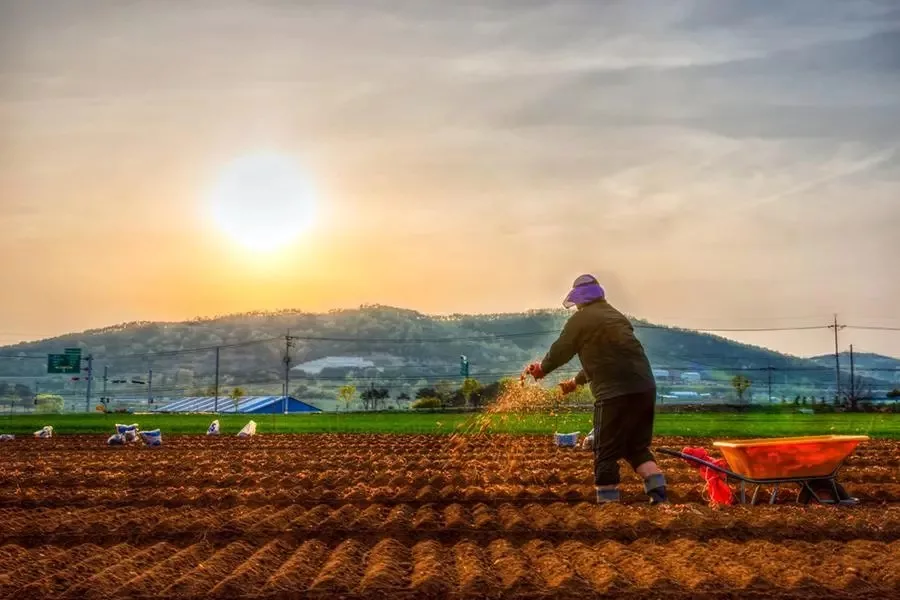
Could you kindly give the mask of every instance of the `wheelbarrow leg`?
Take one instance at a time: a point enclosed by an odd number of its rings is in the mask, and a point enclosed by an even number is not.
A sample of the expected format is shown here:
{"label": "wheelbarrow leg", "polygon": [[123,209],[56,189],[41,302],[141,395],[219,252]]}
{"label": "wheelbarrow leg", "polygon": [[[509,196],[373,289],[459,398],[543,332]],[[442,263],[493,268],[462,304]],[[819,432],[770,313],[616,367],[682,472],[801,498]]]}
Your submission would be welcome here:
{"label": "wheelbarrow leg", "polygon": [[838,488],[838,485],[835,478],[831,478],[829,481],[833,492],[833,503],[837,505],[841,503],[842,499],[841,494]]}
{"label": "wheelbarrow leg", "polygon": [[756,485],[754,489],[754,490],[751,501],[751,505],[756,505],[757,501],[757,498],[760,487],[760,485]]}
{"label": "wheelbarrow leg", "polygon": [[740,494],[741,504],[746,504],[746,493],[745,482],[742,480],[740,483]]}
{"label": "wheelbarrow leg", "polygon": [[[804,480],[801,484],[801,491],[796,502],[806,505],[812,500],[819,504],[825,504],[816,492],[809,480]],[[808,491],[809,496],[805,498],[804,497]]]}
{"label": "wheelbarrow leg", "polygon": [[803,505],[809,504],[809,498],[805,497],[806,492],[807,494],[808,488],[807,483],[804,481],[797,484],[800,486],[800,490],[796,499],[796,503],[801,504],[805,504]]}
{"label": "wheelbarrow leg", "polygon": [[779,490],[779,486],[776,482],[770,496],[769,503],[770,505],[774,505],[777,498],[778,492]]}

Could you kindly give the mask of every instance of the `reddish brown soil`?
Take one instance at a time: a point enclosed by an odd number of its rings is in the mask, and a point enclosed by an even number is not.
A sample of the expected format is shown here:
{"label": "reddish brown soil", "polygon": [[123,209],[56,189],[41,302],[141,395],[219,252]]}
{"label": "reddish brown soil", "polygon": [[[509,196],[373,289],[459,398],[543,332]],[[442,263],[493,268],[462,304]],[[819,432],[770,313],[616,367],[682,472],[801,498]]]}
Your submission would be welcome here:
{"label": "reddish brown soil", "polygon": [[[453,438],[432,436],[318,435],[237,438],[169,437],[163,449],[107,448],[102,438],[85,436],[3,443],[0,468],[0,598],[151,598],[371,598],[586,597],[663,598],[865,598],[900,597],[900,443],[881,441],[865,443],[846,464],[840,479],[862,503],[854,509],[793,505],[796,490],[781,490],[782,505],[711,510],[704,501],[699,476],[681,460],[661,459],[675,504],[661,508],[646,507],[639,481],[623,468],[625,503],[610,508],[593,505],[590,454],[554,448],[547,438],[506,436]],[[707,445],[703,440],[658,439],[659,446]]]}

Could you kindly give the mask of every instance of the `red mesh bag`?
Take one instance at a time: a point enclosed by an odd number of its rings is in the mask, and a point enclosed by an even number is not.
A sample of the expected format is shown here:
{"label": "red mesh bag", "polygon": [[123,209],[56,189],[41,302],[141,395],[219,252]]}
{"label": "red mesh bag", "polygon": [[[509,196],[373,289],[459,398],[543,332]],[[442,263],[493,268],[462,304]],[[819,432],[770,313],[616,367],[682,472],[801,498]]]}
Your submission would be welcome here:
{"label": "red mesh bag", "polygon": [[[706,482],[705,490],[709,497],[709,505],[714,508],[721,506],[732,505],[734,501],[732,492],[726,481],[726,477],[723,473],[719,473],[703,465],[696,465]],[[704,448],[697,448],[685,447],[682,451],[683,454],[689,455],[723,468],[728,469],[728,465],[726,461],[722,459],[713,459]]]}

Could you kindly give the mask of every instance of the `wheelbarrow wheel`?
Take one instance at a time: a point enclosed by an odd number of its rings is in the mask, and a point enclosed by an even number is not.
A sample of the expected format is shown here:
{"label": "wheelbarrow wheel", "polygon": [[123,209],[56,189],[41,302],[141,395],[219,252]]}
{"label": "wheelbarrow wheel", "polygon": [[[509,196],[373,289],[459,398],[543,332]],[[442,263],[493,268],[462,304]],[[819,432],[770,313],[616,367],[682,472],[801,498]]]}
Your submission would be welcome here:
{"label": "wheelbarrow wheel", "polygon": [[[818,502],[824,504],[856,504],[856,499],[850,497],[841,484],[827,479],[809,481],[808,486],[804,486],[799,493],[797,501],[801,504],[807,505],[813,502]],[[815,492],[815,496],[811,493],[810,488]]]}

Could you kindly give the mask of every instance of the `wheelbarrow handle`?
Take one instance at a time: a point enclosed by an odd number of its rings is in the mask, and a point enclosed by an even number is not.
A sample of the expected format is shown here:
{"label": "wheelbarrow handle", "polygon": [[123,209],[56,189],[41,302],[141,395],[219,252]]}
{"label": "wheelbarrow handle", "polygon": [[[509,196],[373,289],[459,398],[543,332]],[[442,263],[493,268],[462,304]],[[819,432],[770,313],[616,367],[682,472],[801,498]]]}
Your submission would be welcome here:
{"label": "wheelbarrow handle", "polygon": [[679,451],[663,448],[658,448],[657,452],[682,459],[700,466],[708,468],[714,471],[739,480],[744,480],[744,478],[731,471],[713,463]]}

